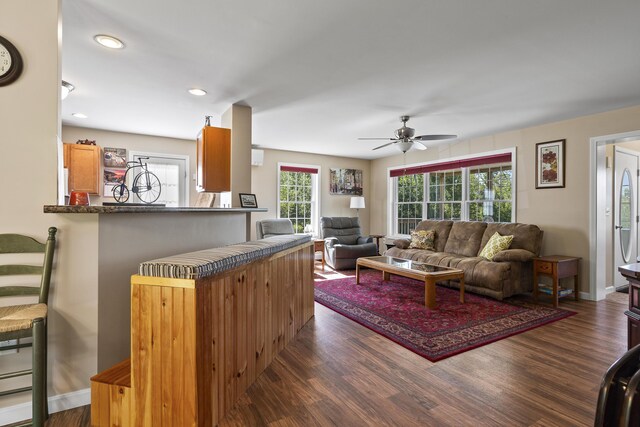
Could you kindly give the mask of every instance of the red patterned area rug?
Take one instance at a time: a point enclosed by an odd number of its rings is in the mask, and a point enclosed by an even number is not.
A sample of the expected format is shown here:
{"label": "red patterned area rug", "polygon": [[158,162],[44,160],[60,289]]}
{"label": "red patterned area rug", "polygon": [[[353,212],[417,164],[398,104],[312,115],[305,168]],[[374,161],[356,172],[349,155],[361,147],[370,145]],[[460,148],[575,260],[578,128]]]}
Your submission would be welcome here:
{"label": "red patterned area rug", "polygon": [[576,312],[522,302],[503,302],[470,293],[465,293],[465,304],[459,303],[459,290],[438,286],[436,292],[437,308],[431,311],[424,306],[424,286],[423,282],[391,275],[391,281],[383,281],[380,272],[372,270],[361,270],[361,285],[356,285],[354,272],[345,272],[334,279],[320,280],[316,274],[315,289],[315,301],[359,323],[433,362],[437,361],[570,316]]}

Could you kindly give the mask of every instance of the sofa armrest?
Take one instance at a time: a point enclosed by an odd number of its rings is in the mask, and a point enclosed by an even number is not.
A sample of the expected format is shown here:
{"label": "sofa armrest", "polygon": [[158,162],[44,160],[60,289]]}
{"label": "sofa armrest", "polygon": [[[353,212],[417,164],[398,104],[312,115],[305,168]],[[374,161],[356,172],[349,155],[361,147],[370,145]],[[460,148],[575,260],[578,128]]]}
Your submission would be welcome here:
{"label": "sofa armrest", "polygon": [[536,255],[528,250],[520,249],[507,249],[497,253],[493,258],[493,261],[500,262],[508,261],[524,262],[532,260]]}
{"label": "sofa armrest", "polygon": [[338,244],[339,240],[335,237],[329,237],[324,239],[325,245],[326,248],[330,248],[334,247],[334,245]]}
{"label": "sofa armrest", "polygon": [[397,248],[401,249],[405,249],[409,248],[411,241],[408,239],[397,239],[393,241],[393,243]]}
{"label": "sofa armrest", "polygon": [[357,244],[373,243],[373,238],[369,236],[360,236],[362,237],[358,237]]}

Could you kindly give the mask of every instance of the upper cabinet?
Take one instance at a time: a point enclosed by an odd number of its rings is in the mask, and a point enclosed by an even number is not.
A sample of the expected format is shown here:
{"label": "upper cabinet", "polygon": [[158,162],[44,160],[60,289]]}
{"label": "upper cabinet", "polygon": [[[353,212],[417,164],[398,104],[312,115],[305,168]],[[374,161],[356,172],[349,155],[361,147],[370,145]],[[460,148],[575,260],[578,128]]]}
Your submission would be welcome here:
{"label": "upper cabinet", "polygon": [[229,129],[205,126],[199,134],[197,138],[197,170],[196,189],[200,192],[204,191],[209,192],[226,192],[231,191],[231,130]]}
{"label": "upper cabinet", "polygon": [[64,156],[64,167],[68,169],[68,187],[69,191],[80,191],[95,195],[99,194],[100,154],[100,147],[93,145],[71,144],[63,144]]}

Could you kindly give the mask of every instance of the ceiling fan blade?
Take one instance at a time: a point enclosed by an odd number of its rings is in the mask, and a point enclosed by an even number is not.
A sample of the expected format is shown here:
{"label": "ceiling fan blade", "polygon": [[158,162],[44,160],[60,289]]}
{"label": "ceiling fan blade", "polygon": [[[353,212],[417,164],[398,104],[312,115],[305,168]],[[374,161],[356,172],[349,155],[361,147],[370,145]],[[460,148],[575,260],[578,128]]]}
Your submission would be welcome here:
{"label": "ceiling fan blade", "polygon": [[417,141],[413,141],[413,148],[417,149],[418,150],[426,150],[427,148],[427,146],[421,142],[416,140]]}
{"label": "ceiling fan blade", "polygon": [[370,138],[364,137],[366,138],[358,138],[358,140],[396,140],[393,138]]}
{"label": "ceiling fan blade", "polygon": [[385,144],[372,149],[372,150],[376,150],[382,148],[393,144],[393,142],[392,142]]}
{"label": "ceiling fan blade", "polygon": [[418,140],[439,140],[452,139],[457,138],[457,135],[421,135],[413,138],[413,139]]}

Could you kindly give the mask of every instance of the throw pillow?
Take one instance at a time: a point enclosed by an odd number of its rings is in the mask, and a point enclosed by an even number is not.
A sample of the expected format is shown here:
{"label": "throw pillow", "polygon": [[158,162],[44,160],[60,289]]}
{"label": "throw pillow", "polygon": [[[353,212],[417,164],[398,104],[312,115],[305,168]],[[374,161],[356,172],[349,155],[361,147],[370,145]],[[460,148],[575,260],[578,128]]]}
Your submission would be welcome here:
{"label": "throw pillow", "polygon": [[511,244],[513,240],[513,235],[501,236],[497,231],[491,237],[479,254],[480,257],[483,257],[492,262],[494,256],[503,250],[508,249]]}
{"label": "throw pillow", "polygon": [[428,250],[435,251],[435,247],[434,243],[435,239],[435,230],[422,230],[418,231],[411,231],[411,242],[408,248],[420,249],[424,249]]}

